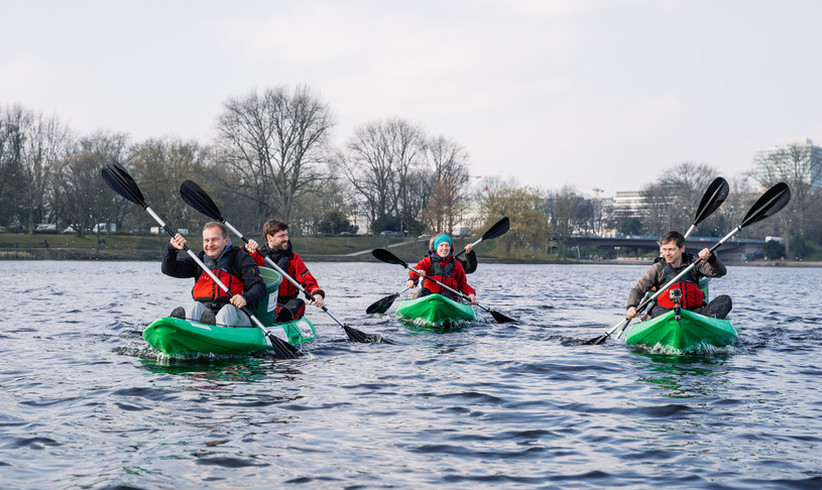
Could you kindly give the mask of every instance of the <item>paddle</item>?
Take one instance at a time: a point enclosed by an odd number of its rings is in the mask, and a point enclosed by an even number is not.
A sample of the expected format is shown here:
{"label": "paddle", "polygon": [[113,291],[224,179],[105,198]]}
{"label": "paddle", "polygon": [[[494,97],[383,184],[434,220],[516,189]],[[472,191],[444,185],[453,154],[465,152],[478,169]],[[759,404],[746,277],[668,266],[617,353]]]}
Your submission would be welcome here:
{"label": "paddle", "polygon": [[[197,210],[207,216],[222,223],[238,236],[247,244],[250,240],[242,233],[231,225],[221,214],[219,209],[207,193],[198,185],[192,181],[186,180],[181,184],[180,191],[183,200]],[[377,334],[367,334],[341,322],[323,305],[321,309],[343,328],[350,340],[363,343],[376,342],[393,343]],[[290,282],[310,301],[314,299],[306,289],[268,257],[264,257],[267,264],[276,270],[286,279]],[[257,252],[262,255],[262,251],[258,247]]]}
{"label": "paddle", "polygon": [[729,186],[726,180],[721,177],[717,177],[709,186],[704,195],[699,205],[692,224],[687,231],[684,236],[687,239],[696,228],[697,225],[713,213],[725,200],[729,192]]}
{"label": "paddle", "polygon": [[[133,179],[123,167],[115,163],[110,163],[103,166],[102,175],[104,182],[116,192],[128,200],[143,207],[170,236],[174,237],[175,233],[149,206],[146,202],[141,191]],[[295,358],[301,355],[300,351],[284,340],[267,331],[260,321],[253,314],[248,307],[244,306],[241,310],[245,313],[256,327],[261,329],[278,356],[284,358]],[[184,250],[222,290],[231,295],[229,288],[216,276],[188,246],[184,244]]]}
{"label": "paddle", "polygon": [[[411,288],[405,288],[403,290],[384,297],[370,305],[365,312],[368,314],[379,313],[381,314],[386,312],[397,298],[404,292]],[[485,232],[481,238],[472,243],[472,247],[480,243],[481,241],[496,238],[507,232],[510,226],[509,217],[504,217]],[[465,252],[464,248],[463,250],[456,254],[455,258]]]}
{"label": "paddle", "polygon": [[[400,265],[409,270],[413,270],[408,264],[389,251],[384,249],[373,249],[372,253],[376,258],[384,262]],[[499,323],[516,322],[517,320],[479,304],[476,305],[491,314],[494,319]],[[424,274],[420,274],[420,276],[437,284],[443,288],[453,293],[464,300],[468,300],[467,296],[461,292],[451,288],[440,282]]]}
{"label": "paddle", "polygon": [[408,290],[413,288],[406,287],[402,290],[389,295],[384,297],[377,301],[373,303],[366,309],[366,313],[369,314],[379,313],[381,314],[386,312],[397,298],[403,293]]}
{"label": "paddle", "polygon": [[[504,234],[509,230],[510,226],[509,220],[508,216],[501,219],[485,232],[479,239],[472,243],[472,247],[476,246],[476,245],[485,240],[496,238]],[[455,258],[460,256],[462,254],[466,251],[463,249],[454,256]]]}
{"label": "paddle", "polygon": [[[791,195],[790,190],[785,183],[781,182],[772,187],[761,196],[754,204],[745,216],[740,224],[708,250],[712,253],[726,241],[743,228],[760,221],[778,212],[790,201]],[[640,311],[652,301],[685,275],[700,262],[699,260],[692,263],[651,296],[646,297],[635,310]],[[605,342],[613,332],[619,330],[616,338],[619,338],[633,318],[626,318],[602,335],[584,343],[590,345],[599,345]]]}

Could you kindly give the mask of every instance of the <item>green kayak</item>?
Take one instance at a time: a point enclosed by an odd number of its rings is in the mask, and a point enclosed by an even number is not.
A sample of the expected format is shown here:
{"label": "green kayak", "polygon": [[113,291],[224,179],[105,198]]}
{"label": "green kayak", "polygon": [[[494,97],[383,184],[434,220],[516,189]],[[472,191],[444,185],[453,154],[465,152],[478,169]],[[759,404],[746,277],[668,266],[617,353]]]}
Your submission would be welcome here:
{"label": "green kayak", "polygon": [[649,347],[662,346],[682,352],[692,351],[706,345],[720,347],[734,344],[738,338],[738,333],[729,320],[707,317],[691,311],[682,309],[679,316],[672,310],[660,316],[632,325],[626,336],[626,344]]}
{"label": "green kayak", "polygon": [[[209,325],[196,321],[171,317],[162,317],[150,324],[143,332],[142,336],[151,346],[167,354],[199,353],[214,354],[239,355],[271,349],[271,344],[259,327],[233,327]],[[288,323],[275,323],[277,294],[282,278],[278,271],[265,267],[260,267],[260,273],[266,285],[267,296],[255,307],[254,314],[263,324],[269,333],[293,345],[297,345],[317,338],[314,324],[304,317]]]}
{"label": "green kayak", "polygon": [[[235,355],[241,355],[269,349],[271,344],[258,327],[230,327],[210,325],[172,317],[162,317],[150,324],[142,333],[143,338],[153,347],[167,354],[182,354],[197,353]],[[277,324],[265,327],[270,333],[294,345],[313,340],[316,336],[314,325],[304,317],[292,322]]]}
{"label": "green kayak", "polygon": [[397,310],[397,318],[425,326],[439,326],[452,324],[465,321],[472,321],[477,318],[471,304],[464,304],[453,301],[439,294],[430,294],[422,297],[402,301]]}

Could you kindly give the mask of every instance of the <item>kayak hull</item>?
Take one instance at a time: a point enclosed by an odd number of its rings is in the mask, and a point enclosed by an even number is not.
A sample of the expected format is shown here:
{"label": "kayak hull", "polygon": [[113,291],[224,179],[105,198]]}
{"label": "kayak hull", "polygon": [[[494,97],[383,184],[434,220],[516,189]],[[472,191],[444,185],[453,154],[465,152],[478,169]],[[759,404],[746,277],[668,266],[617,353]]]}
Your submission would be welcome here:
{"label": "kayak hull", "polygon": [[[261,330],[256,327],[229,327],[212,325],[171,317],[161,317],[150,324],[142,333],[143,338],[154,348],[170,355],[200,353],[206,354],[241,355],[270,349],[271,345]],[[314,339],[316,335],[314,325],[305,317],[292,322],[267,326],[267,331],[293,345],[297,345]]]}
{"label": "kayak hull", "polygon": [[421,297],[402,301],[397,310],[397,317],[402,320],[426,326],[440,326],[451,325],[456,323],[476,320],[476,315],[471,305],[459,303],[439,294],[431,294]]}
{"label": "kayak hull", "polygon": [[659,346],[683,352],[695,350],[703,346],[723,347],[736,343],[738,339],[738,333],[729,320],[707,317],[691,311],[682,309],[678,321],[674,310],[654,318],[634,324],[629,330],[626,336],[626,344],[648,347],[654,347]]}

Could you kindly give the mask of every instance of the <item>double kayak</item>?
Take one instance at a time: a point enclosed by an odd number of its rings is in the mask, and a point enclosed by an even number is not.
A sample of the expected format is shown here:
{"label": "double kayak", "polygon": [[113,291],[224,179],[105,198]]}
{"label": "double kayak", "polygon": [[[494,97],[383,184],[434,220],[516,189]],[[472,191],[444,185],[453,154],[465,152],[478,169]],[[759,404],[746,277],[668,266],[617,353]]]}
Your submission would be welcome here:
{"label": "double kayak", "polygon": [[449,326],[457,323],[476,320],[476,315],[471,305],[457,302],[439,294],[427,294],[429,295],[402,301],[397,310],[397,317],[402,320],[412,322],[418,325],[430,327]]}
{"label": "double kayak", "polygon": [[267,335],[273,335],[295,346],[316,339],[316,331],[314,325],[305,317],[289,322],[275,323],[278,291],[282,278],[278,271],[265,267],[259,267],[260,272],[266,286],[267,296],[255,307],[254,314],[265,326],[267,334],[257,327],[238,327],[208,324],[197,321],[172,317],[161,317],[150,324],[142,333],[143,338],[153,347],[169,355],[182,354],[205,354],[242,355],[271,349],[271,343]]}
{"label": "double kayak", "polygon": [[738,339],[738,332],[729,320],[705,316],[689,310],[681,309],[679,311],[671,310],[659,316],[632,325],[626,336],[626,344],[653,348],[657,346],[683,352],[695,351],[704,346],[724,347],[736,343]]}
{"label": "double kayak", "polygon": [[[200,322],[170,317],[162,317],[151,323],[142,333],[143,338],[153,347],[169,355],[202,353],[206,354],[241,355],[271,349],[271,343],[259,327],[233,327],[205,324]],[[276,324],[265,327],[269,333],[293,345],[298,345],[316,338],[316,332],[313,324],[304,317],[291,322]]]}

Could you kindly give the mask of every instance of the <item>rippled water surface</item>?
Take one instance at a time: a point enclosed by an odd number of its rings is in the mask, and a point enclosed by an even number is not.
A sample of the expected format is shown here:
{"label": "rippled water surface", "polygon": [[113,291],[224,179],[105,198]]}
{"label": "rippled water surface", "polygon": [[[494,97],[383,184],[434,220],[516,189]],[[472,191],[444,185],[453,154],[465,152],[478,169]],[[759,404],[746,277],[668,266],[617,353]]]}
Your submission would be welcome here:
{"label": "rippled water surface", "polygon": [[375,487],[516,488],[680,487],[685,488],[822,488],[822,396],[820,392],[822,349],[822,272],[819,268],[729,267],[728,277],[713,281],[711,294],[730,293],[736,306],[729,317],[739,329],[740,341],[735,347],[696,356],[672,356],[631,349],[613,340],[602,346],[583,346],[577,341],[596,337],[619,321],[627,291],[645,270],[645,266],[525,265],[483,265],[469,278],[482,304],[521,319],[519,324],[498,324],[481,310],[477,324],[445,334],[415,330],[394,320],[395,305],[385,316],[365,316],[367,305],[405,286],[403,268],[381,263],[308,263],[328,293],[327,306],[336,317],[366,332],[381,332],[399,345],[358,344],[345,341],[344,331],[319,309],[308,309],[320,335],[301,359],[284,361],[262,356],[222,358],[168,359],[151,350],[139,335],[147,324],[187,301],[190,282],[161,276],[159,263],[115,262],[0,262],[0,276],[5,294],[0,332],[0,488],[270,488],[286,486],[313,488]]}

